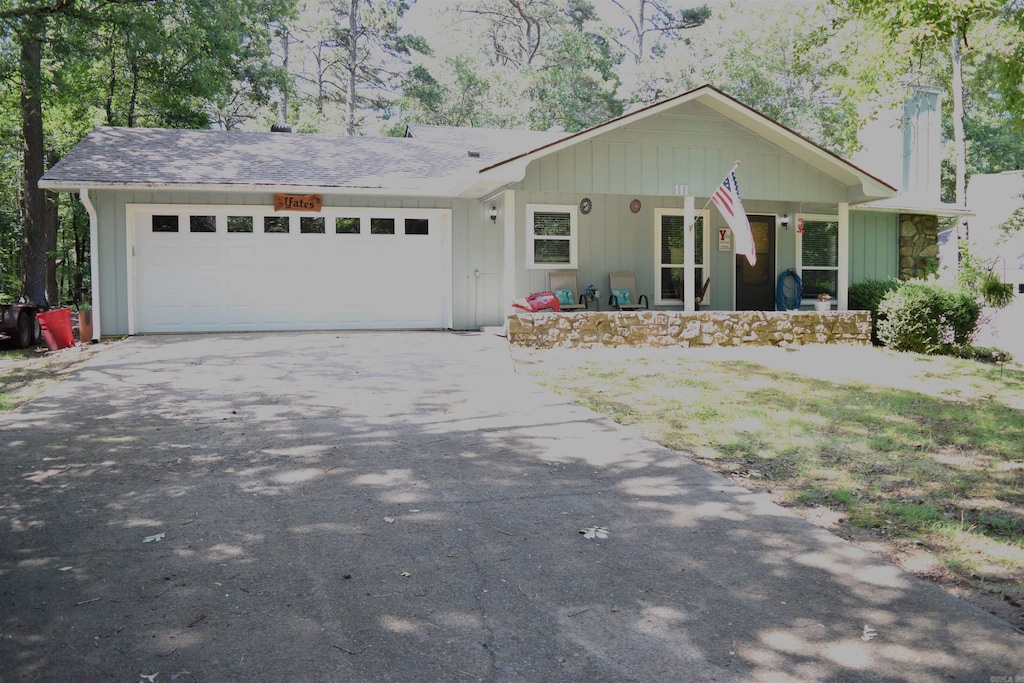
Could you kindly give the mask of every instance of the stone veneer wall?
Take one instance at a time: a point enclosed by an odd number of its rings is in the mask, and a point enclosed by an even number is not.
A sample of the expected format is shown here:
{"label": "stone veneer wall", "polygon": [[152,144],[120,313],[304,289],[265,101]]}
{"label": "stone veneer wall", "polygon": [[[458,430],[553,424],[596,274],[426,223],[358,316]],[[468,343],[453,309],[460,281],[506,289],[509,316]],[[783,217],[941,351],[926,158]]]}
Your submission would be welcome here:
{"label": "stone veneer wall", "polygon": [[866,345],[870,343],[870,311],[823,312],[809,311],[777,312],[684,312],[672,311],[533,313],[523,311],[510,314],[507,325],[508,341],[513,344],[543,348],[613,346],[689,347],[757,345],[766,346],[798,346],[806,344],[844,343]]}
{"label": "stone veneer wall", "polygon": [[938,217],[933,215],[902,214],[899,218],[899,279],[904,280],[924,276],[930,261],[934,261],[939,256],[939,249],[937,240],[938,224]]}

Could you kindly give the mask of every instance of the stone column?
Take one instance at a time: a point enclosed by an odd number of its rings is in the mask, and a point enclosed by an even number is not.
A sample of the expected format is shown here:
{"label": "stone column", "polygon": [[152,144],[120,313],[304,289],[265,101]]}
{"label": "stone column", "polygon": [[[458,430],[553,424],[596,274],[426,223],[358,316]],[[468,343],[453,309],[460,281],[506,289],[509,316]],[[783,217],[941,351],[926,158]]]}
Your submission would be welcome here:
{"label": "stone column", "polygon": [[939,251],[937,239],[938,225],[938,217],[933,215],[909,214],[901,214],[899,218],[899,279],[904,280],[923,276],[928,272],[929,264],[937,260]]}

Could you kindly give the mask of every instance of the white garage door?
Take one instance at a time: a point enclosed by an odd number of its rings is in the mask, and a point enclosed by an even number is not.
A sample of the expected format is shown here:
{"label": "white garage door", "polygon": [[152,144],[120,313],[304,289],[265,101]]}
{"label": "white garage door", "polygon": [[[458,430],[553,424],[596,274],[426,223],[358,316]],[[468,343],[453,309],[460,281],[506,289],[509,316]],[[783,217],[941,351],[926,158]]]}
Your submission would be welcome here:
{"label": "white garage door", "polygon": [[140,333],[346,329],[425,329],[449,327],[450,294],[449,213],[441,210],[333,209],[317,214],[258,213],[244,207],[134,206],[129,208],[129,221],[134,227],[133,331]]}

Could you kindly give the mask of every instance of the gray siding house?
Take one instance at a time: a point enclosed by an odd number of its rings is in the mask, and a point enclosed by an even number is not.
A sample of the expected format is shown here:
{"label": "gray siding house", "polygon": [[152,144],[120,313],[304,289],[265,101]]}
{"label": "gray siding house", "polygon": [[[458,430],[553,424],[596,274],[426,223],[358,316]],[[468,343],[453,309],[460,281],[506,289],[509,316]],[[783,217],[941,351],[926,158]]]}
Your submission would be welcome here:
{"label": "gray siding house", "polygon": [[[653,309],[693,310],[695,293],[710,279],[703,310],[774,310],[777,283],[791,268],[802,277],[806,307],[819,291],[831,294],[838,309],[846,309],[846,289],[853,281],[912,273],[922,247],[900,242],[908,208],[900,203],[901,189],[813,143],[711,86],[704,86],[575,134],[412,126],[405,138],[344,137],[275,133],[96,128],[44,176],[41,187],[79,193],[90,213],[95,335],[311,329],[472,329],[503,324],[513,300],[549,288],[551,272],[575,272],[579,289],[591,283],[604,295],[590,306],[606,307],[610,272],[634,272],[639,294],[646,294]],[[736,255],[727,223],[708,200],[737,160],[741,196],[753,230],[759,260],[753,268]],[[914,208],[934,218],[942,209]]]}

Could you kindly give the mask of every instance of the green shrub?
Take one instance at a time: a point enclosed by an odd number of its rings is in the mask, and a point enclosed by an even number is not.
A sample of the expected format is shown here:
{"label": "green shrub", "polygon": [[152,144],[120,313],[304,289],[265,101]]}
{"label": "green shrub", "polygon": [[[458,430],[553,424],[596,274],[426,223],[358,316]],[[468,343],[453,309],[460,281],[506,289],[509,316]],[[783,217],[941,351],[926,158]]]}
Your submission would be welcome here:
{"label": "green shrub", "polygon": [[872,329],[871,338],[874,345],[882,345],[877,335],[877,329],[879,317],[879,305],[886,294],[899,288],[902,283],[893,277],[886,279],[871,279],[862,281],[852,285],[848,289],[848,307],[853,310],[867,310],[871,312]]}
{"label": "green shrub", "polygon": [[980,307],[974,296],[961,289],[951,290],[937,284],[923,281],[909,281],[885,296],[879,305],[878,337],[883,344],[896,350],[926,353],[948,353],[950,345],[960,347],[969,345],[977,324],[980,313]]}

